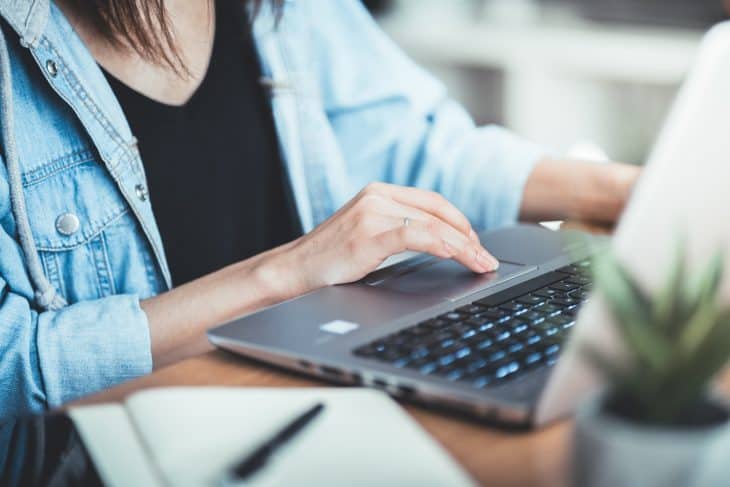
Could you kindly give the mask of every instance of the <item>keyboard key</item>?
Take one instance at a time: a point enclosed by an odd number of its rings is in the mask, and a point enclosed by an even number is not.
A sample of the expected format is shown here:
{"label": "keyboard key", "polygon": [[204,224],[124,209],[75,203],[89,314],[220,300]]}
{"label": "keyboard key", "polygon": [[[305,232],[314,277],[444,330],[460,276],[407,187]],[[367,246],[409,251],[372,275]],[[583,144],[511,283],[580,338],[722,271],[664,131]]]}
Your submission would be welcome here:
{"label": "keyboard key", "polygon": [[478,331],[483,332],[490,329],[494,327],[494,321],[487,318],[471,318],[466,321],[466,323],[475,327],[476,327]]}
{"label": "keyboard key", "polygon": [[570,298],[555,299],[551,301],[553,305],[571,309],[581,304],[577,299]]}
{"label": "keyboard key", "polygon": [[483,375],[474,379],[472,383],[472,386],[477,389],[482,389],[486,387],[492,383],[492,377],[488,375]]}
{"label": "keyboard key", "polygon": [[468,330],[463,333],[462,334],[462,338],[466,340],[473,337],[477,335],[477,330],[473,329],[474,328],[469,328]]}
{"label": "keyboard key", "polygon": [[552,318],[548,321],[558,327],[565,328],[567,324],[569,328],[575,321],[572,317],[562,316],[557,316]]}
{"label": "keyboard key", "polygon": [[402,368],[406,367],[409,363],[413,361],[413,359],[411,356],[407,356],[396,360],[393,364],[396,368]]}
{"label": "keyboard key", "polygon": [[574,318],[576,317],[578,311],[578,307],[572,307],[574,308],[565,309],[562,314],[562,315],[567,317]]}
{"label": "keyboard key", "polygon": [[388,349],[373,357],[383,362],[391,363],[403,357],[403,354],[393,349]]}
{"label": "keyboard key", "polygon": [[419,347],[414,349],[411,353],[412,360],[413,359],[419,359],[424,358],[429,356],[430,352],[430,350],[426,347]]}
{"label": "keyboard key", "polygon": [[447,330],[452,333],[456,337],[461,336],[468,331],[473,330],[473,325],[469,325],[461,322],[454,324]]}
{"label": "keyboard key", "polygon": [[495,322],[499,322],[507,319],[511,316],[510,313],[505,311],[498,308],[490,308],[477,315],[477,318],[485,319],[491,321]]}
{"label": "keyboard key", "polygon": [[433,320],[428,320],[421,323],[420,326],[422,326],[431,329],[436,329],[444,327],[449,325],[450,323],[449,321],[440,319],[431,319]]}
{"label": "keyboard key", "polygon": [[519,371],[520,367],[520,363],[516,361],[512,361],[498,367],[494,374],[496,379],[503,379]]}
{"label": "keyboard key", "polygon": [[532,323],[533,324],[539,323],[545,320],[545,316],[541,313],[537,311],[531,311],[520,316],[521,319]]}
{"label": "keyboard key", "polygon": [[454,354],[457,360],[463,359],[471,354],[471,349],[468,347],[464,347],[457,350]]}
{"label": "keyboard key", "polygon": [[482,369],[488,365],[487,361],[483,359],[476,359],[466,364],[466,369],[468,373],[473,373],[478,371]]}
{"label": "keyboard key", "polygon": [[558,334],[560,330],[560,328],[553,326],[552,327],[546,328],[543,333],[545,337],[550,337],[554,336]]}
{"label": "keyboard key", "polygon": [[410,335],[414,337],[418,337],[423,336],[431,332],[429,328],[419,325],[406,330]]}
{"label": "keyboard key", "polygon": [[511,333],[509,331],[505,330],[501,330],[496,333],[494,337],[494,340],[498,342],[506,340],[511,337]]}
{"label": "keyboard key", "polygon": [[502,350],[498,350],[494,352],[489,356],[489,361],[492,362],[497,362],[503,360],[506,356],[506,352]]}
{"label": "keyboard key", "polygon": [[581,271],[580,268],[574,265],[569,265],[562,268],[558,269],[558,273],[559,272],[572,275],[580,274]]}
{"label": "keyboard key", "polygon": [[453,369],[447,370],[445,374],[445,378],[450,381],[457,381],[464,377],[466,373],[465,369],[461,368],[462,367],[458,367]]}
{"label": "keyboard key", "polygon": [[525,342],[528,346],[534,345],[542,341],[542,337],[534,332],[530,332],[532,333],[526,337]]}
{"label": "keyboard key", "polygon": [[522,352],[525,348],[523,344],[519,342],[511,343],[508,347],[508,352],[511,354]]}
{"label": "keyboard key", "polygon": [[547,317],[550,317],[558,315],[561,313],[563,308],[556,306],[552,304],[546,304],[536,309]]}
{"label": "keyboard key", "polygon": [[523,362],[525,366],[533,366],[537,364],[542,360],[543,356],[540,352],[534,352],[530,353],[524,357]]}
{"label": "keyboard key", "polygon": [[420,367],[419,372],[424,375],[428,375],[433,373],[437,370],[438,366],[438,362],[430,362]]}
{"label": "keyboard key", "polygon": [[515,314],[527,311],[527,307],[524,304],[516,302],[509,302],[500,306],[499,308],[512,314]]}
{"label": "keyboard key", "polygon": [[576,299],[580,301],[584,301],[588,299],[590,295],[590,291],[589,291],[585,289],[579,289],[581,290],[577,290],[571,291],[568,295],[568,296],[574,299]]}
{"label": "keyboard key", "polygon": [[374,347],[368,345],[368,346],[361,347],[355,350],[354,353],[356,356],[368,358],[376,356],[378,352],[376,351]]}
{"label": "keyboard key", "polygon": [[591,264],[590,260],[586,260],[588,261],[584,261],[558,269],[558,272],[574,275],[586,274],[590,272],[591,268]]}
{"label": "keyboard key", "polygon": [[517,299],[516,302],[527,306],[537,306],[545,302],[545,298],[537,295],[529,295]]}
{"label": "keyboard key", "polygon": [[476,347],[479,350],[485,350],[491,348],[493,344],[494,343],[492,339],[488,338],[486,338],[477,344]]}
{"label": "keyboard key", "polygon": [[512,327],[512,334],[515,335],[522,333],[528,330],[529,328],[528,324],[524,322],[516,322]]}
{"label": "keyboard key", "polygon": [[454,321],[460,321],[467,317],[459,313],[454,311],[454,312],[447,313],[440,316],[438,318],[443,320]]}
{"label": "keyboard key", "polygon": [[544,356],[549,356],[557,354],[560,350],[560,345],[558,344],[553,344],[549,346],[542,352],[546,355]]}
{"label": "keyboard key", "polygon": [[564,281],[559,282],[555,283],[549,287],[552,289],[561,292],[568,292],[576,289],[580,286]]}
{"label": "keyboard key", "polygon": [[457,308],[457,310],[456,311],[466,315],[474,315],[479,313],[485,309],[481,307],[476,305],[470,305],[472,304],[464,306]]}
{"label": "keyboard key", "polygon": [[578,275],[576,276],[570,277],[572,278],[566,280],[565,282],[581,287],[589,285],[592,283],[592,279],[590,277]]}
{"label": "keyboard key", "polygon": [[566,295],[562,292],[554,289],[549,288],[545,288],[534,292],[531,294],[547,299],[551,299],[557,297],[563,297]]}
{"label": "keyboard key", "polygon": [[447,355],[446,355],[439,358],[438,363],[441,366],[446,366],[450,365],[456,361],[456,359],[455,355],[451,354]]}

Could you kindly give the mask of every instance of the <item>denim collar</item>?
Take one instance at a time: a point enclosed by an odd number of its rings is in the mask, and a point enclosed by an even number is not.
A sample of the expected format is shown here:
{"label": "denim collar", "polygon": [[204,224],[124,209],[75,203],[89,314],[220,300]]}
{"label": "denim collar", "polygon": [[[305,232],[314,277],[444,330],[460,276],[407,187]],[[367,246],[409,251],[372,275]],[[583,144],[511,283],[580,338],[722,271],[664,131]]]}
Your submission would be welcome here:
{"label": "denim collar", "polygon": [[0,2],[0,14],[17,33],[20,37],[23,45],[34,47],[36,46],[46,26],[48,20],[50,8],[50,4],[49,0],[11,0],[4,2]]}
{"label": "denim collar", "polygon": [[[149,204],[135,197],[135,191],[146,184],[143,168],[136,144],[124,114],[99,67],[61,11],[49,0],[8,0],[0,3],[0,14],[17,33],[22,44],[29,48],[38,65],[39,72],[75,112],[98,151],[104,164],[116,182],[148,238],[162,270],[166,283],[170,286],[170,278],[158,230]],[[8,66],[0,76],[10,83],[12,75]]]}

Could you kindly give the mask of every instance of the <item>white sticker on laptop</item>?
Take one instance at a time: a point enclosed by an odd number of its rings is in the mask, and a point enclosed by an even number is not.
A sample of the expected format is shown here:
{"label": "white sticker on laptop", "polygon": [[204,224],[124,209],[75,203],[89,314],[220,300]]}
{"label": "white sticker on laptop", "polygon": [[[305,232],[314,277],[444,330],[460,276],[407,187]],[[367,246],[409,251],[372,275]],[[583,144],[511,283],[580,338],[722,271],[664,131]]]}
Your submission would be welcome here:
{"label": "white sticker on laptop", "polygon": [[349,333],[359,328],[358,324],[342,320],[335,320],[320,326],[320,330],[330,333],[341,335]]}

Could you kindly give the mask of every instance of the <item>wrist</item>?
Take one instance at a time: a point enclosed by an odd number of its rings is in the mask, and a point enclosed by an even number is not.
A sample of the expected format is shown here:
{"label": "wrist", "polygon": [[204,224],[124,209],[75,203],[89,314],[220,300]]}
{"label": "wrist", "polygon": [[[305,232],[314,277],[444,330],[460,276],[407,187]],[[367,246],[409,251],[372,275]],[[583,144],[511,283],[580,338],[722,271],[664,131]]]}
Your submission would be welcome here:
{"label": "wrist", "polygon": [[587,174],[577,186],[579,193],[573,212],[575,220],[588,221],[612,223],[616,222],[622,212],[640,171],[637,167],[618,163],[586,165]]}
{"label": "wrist", "polygon": [[296,245],[297,240],[260,255],[252,264],[251,274],[258,289],[262,290],[267,299],[265,305],[270,305],[296,297],[309,291],[306,281],[301,274],[302,270],[301,263],[297,264],[291,253]]}

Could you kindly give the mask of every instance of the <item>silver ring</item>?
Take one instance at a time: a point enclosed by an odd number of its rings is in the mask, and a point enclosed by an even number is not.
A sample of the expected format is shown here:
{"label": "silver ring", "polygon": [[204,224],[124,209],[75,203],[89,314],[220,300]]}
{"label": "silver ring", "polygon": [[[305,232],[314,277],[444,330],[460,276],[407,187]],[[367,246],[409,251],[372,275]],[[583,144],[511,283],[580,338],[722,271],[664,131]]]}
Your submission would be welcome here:
{"label": "silver ring", "polygon": [[406,228],[407,227],[410,225],[411,221],[412,220],[408,217],[405,217],[403,220],[403,224]]}

